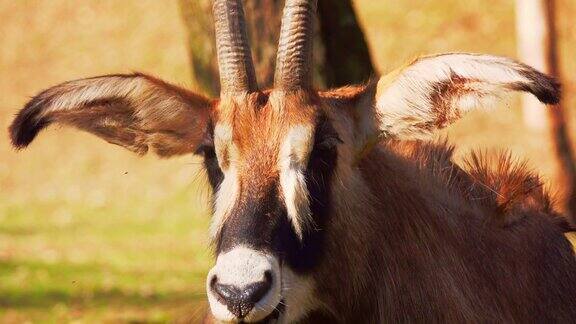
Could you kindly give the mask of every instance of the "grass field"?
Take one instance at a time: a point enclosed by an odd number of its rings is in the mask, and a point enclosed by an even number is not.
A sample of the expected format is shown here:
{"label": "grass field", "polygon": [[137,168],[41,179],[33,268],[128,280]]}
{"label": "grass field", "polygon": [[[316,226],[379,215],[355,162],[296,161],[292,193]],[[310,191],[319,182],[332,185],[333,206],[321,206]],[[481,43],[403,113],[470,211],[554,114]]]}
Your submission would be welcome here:
{"label": "grass field", "polygon": [[[206,231],[208,225],[206,180],[195,157],[159,160],[151,156],[141,158],[90,136],[67,129],[50,129],[26,151],[16,153],[9,146],[5,131],[0,133],[0,322],[138,322],[197,321],[204,306],[204,276],[211,263]],[[176,0],[78,1],[54,0],[0,0],[0,127],[6,129],[13,115],[31,95],[48,86],[70,79],[114,72],[144,71],[181,84],[190,84],[185,38]],[[357,0],[356,5],[369,40],[374,60],[381,71],[385,71],[418,54],[453,51],[485,52],[515,57],[513,0],[433,1],[393,1]],[[472,147],[509,148],[517,157],[526,158],[553,184],[555,168],[547,133],[530,131],[522,126],[520,113],[514,98],[491,113],[475,113],[443,133],[460,146],[462,154]],[[576,100],[576,53],[576,0],[562,0],[560,4],[560,28],[567,105],[573,107]],[[572,125],[576,116],[571,112]]]}

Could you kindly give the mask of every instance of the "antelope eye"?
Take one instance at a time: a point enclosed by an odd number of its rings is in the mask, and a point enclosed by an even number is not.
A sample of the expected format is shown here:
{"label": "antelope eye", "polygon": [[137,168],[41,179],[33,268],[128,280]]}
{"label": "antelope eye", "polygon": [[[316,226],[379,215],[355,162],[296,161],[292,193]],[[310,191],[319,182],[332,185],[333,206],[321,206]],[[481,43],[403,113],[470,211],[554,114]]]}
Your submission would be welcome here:
{"label": "antelope eye", "polygon": [[216,157],[214,140],[213,131],[208,131],[205,135],[195,152],[195,154],[201,155],[206,159],[215,159]]}
{"label": "antelope eye", "polygon": [[199,155],[203,156],[203,162],[206,172],[207,170],[208,179],[214,191],[216,190],[223,180],[224,176],[221,169],[220,169],[215,149],[214,141],[212,136],[205,138],[202,142],[198,148],[195,153]]}
{"label": "antelope eye", "polygon": [[212,145],[213,146],[205,145],[207,146],[202,146],[198,148],[197,152],[202,155],[206,159],[216,159],[216,155],[214,146]]}
{"label": "antelope eye", "polygon": [[215,148],[213,140],[211,138],[207,138],[200,144],[195,153],[196,154],[201,155],[205,158],[208,159],[212,159],[216,158]]}
{"label": "antelope eye", "polygon": [[325,150],[333,149],[339,144],[343,143],[343,141],[336,135],[331,135],[324,138],[320,141],[317,144],[317,148],[320,149],[327,149]]}

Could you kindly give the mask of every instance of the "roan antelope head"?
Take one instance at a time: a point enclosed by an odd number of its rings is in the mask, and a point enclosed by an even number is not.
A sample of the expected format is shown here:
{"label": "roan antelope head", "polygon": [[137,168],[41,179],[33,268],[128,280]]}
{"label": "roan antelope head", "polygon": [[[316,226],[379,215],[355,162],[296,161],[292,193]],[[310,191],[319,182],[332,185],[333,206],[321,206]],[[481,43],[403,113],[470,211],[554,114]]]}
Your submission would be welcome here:
{"label": "roan antelope head", "polygon": [[[312,33],[316,0],[287,0],[282,23],[274,86],[272,90],[259,90],[246,34],[241,0],[215,0],[213,4],[221,85],[221,99],[209,99],[142,73],[108,75],[67,82],[48,89],[35,96],[18,114],[10,128],[11,139],[16,148],[25,148],[42,129],[53,123],[67,124],[93,134],[142,155],[150,149],[162,157],[186,154],[201,154],[214,193],[213,216],[210,232],[217,258],[205,284],[212,313],[217,320],[255,322],[274,318],[286,322],[296,321],[320,310],[338,317],[341,311],[331,302],[339,299],[322,290],[324,277],[335,276],[363,258],[363,228],[378,226],[377,222],[371,223],[362,216],[387,206],[373,201],[374,186],[369,185],[370,177],[382,177],[385,171],[366,176],[366,170],[385,170],[361,166],[375,150],[386,150],[377,145],[379,141],[421,139],[461,118],[468,111],[486,106],[507,91],[527,91],[546,103],[557,103],[560,89],[554,80],[528,66],[506,58],[472,54],[445,54],[422,57],[370,84],[326,91],[312,89]],[[357,276],[349,273],[340,277],[341,291],[363,291],[365,283],[360,270]],[[339,253],[343,258],[337,260],[327,257]]]}

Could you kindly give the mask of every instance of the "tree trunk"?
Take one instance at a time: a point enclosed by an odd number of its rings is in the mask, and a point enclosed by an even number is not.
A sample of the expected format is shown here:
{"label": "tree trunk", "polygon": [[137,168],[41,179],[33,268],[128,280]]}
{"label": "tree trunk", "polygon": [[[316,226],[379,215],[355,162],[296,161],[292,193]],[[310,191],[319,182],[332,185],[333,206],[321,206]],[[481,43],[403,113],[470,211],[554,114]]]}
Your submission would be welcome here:
{"label": "tree trunk", "polygon": [[273,86],[276,57],[279,35],[282,12],[284,5],[284,0],[244,0],[244,6],[248,22],[248,30],[256,72],[259,84],[261,88],[268,88]]}
{"label": "tree trunk", "polygon": [[324,76],[326,85],[330,87],[335,87],[364,82],[374,75],[375,71],[370,55],[369,49],[363,33],[357,19],[351,0],[318,0],[318,13],[321,24],[321,30],[322,42],[324,46]]}
{"label": "tree trunk", "polygon": [[[516,0],[516,23],[517,33],[518,53],[520,60],[540,70],[546,70],[545,45],[547,37],[547,30],[545,12],[545,5],[543,0]],[[543,130],[547,128],[547,120],[545,106],[532,96],[524,93],[521,98],[522,110],[524,122],[527,127],[536,130]]]}
{"label": "tree trunk", "polygon": [[[318,11],[320,24],[317,24],[314,59],[315,85],[321,88],[326,86],[331,87],[366,81],[374,72],[367,45],[353,9],[351,0],[319,0]],[[192,78],[196,89],[214,97],[219,91],[218,73],[214,40],[214,29],[212,17],[211,0],[179,0],[181,11],[188,33],[188,46],[192,69]],[[250,42],[258,80],[261,88],[270,88],[273,84],[274,72],[282,12],[285,0],[244,0],[244,7],[246,15]]]}
{"label": "tree trunk", "polygon": [[[564,105],[561,103],[548,110],[550,121],[550,128],[556,154],[558,159],[559,169],[558,179],[562,182],[563,188],[565,209],[576,226],[576,160],[574,156],[574,152],[570,142],[568,127],[566,122]],[[540,0],[545,11],[546,39],[544,45],[544,53],[546,65],[545,72],[550,74],[561,80],[561,74],[559,64],[556,21],[557,21],[555,0]]]}
{"label": "tree trunk", "polygon": [[[561,80],[561,76],[559,64],[556,23],[556,4],[554,0],[517,0],[517,24],[519,55],[524,62],[537,68]],[[562,185],[564,209],[571,217],[576,222],[576,162],[570,142],[566,120],[564,107],[561,103],[548,109],[531,97],[523,97],[523,112],[527,126],[535,128],[544,128],[549,127],[558,165],[557,181]]]}
{"label": "tree trunk", "polygon": [[216,96],[219,92],[219,87],[218,66],[215,58],[216,54],[212,8],[212,0],[179,0],[182,17],[188,32],[188,44],[187,44],[191,65],[193,86],[196,90],[211,96]]}

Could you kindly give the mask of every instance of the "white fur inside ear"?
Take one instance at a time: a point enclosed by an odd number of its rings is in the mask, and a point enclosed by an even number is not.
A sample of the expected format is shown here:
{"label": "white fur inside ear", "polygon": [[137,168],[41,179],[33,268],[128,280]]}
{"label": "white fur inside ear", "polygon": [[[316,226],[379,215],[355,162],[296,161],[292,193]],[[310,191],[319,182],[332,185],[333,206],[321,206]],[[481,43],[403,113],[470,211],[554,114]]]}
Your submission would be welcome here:
{"label": "white fur inside ear", "polygon": [[[147,88],[146,82],[143,78],[133,77],[108,76],[108,77],[93,78],[75,81],[64,84],[63,88],[67,89],[65,93],[55,98],[43,113],[43,116],[51,112],[61,110],[68,110],[77,109],[78,106],[99,98],[114,97],[128,98],[132,100],[143,101],[150,97],[155,97],[153,90],[148,96],[143,96],[143,89]],[[162,102],[161,99],[156,101]]]}
{"label": "white fur inside ear", "polygon": [[462,117],[463,114],[471,110],[492,108],[508,91],[532,89],[536,81],[527,76],[539,77],[539,73],[522,64],[506,58],[486,55],[464,54],[443,54],[419,59],[401,71],[394,79],[384,78],[379,81],[376,102],[376,108],[380,129],[386,136],[406,139],[426,137],[436,129],[444,127]]}

